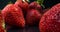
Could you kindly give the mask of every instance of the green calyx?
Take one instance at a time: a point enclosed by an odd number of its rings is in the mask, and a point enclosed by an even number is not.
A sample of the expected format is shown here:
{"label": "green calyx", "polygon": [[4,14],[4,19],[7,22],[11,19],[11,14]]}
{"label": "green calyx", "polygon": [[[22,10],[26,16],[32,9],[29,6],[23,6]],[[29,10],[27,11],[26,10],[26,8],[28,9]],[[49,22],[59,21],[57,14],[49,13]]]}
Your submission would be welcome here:
{"label": "green calyx", "polygon": [[44,0],[37,0],[36,2],[40,4],[44,9],[45,7],[43,4]]}

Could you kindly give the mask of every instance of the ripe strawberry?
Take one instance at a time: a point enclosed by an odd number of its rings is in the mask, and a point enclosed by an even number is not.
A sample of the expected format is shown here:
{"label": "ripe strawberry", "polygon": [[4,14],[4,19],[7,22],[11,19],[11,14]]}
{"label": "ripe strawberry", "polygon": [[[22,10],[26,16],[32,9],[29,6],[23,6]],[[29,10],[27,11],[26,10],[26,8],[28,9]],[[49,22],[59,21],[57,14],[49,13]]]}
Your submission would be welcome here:
{"label": "ripe strawberry", "polygon": [[15,4],[8,4],[2,11],[2,16],[4,17],[5,21],[8,25],[20,27],[24,27],[25,25],[25,21],[23,15],[21,8],[18,8],[20,7],[13,5]]}
{"label": "ripe strawberry", "polygon": [[22,10],[27,10],[28,6],[28,3],[22,0],[17,0],[14,5],[18,6],[22,8]]}
{"label": "ripe strawberry", "polygon": [[17,0],[14,5],[15,5],[22,8],[22,10],[25,17],[26,15],[26,13],[28,9],[28,3],[22,0]]}
{"label": "ripe strawberry", "polygon": [[39,10],[32,9],[28,11],[26,17],[26,25],[28,25],[32,26],[37,25],[41,16],[41,14],[37,11]]}
{"label": "ripe strawberry", "polygon": [[23,3],[22,4],[22,0],[17,0],[14,5],[19,6],[17,7],[22,7]]}
{"label": "ripe strawberry", "polygon": [[60,3],[54,6],[50,9],[43,15],[39,24],[39,26],[40,32],[60,32]]}
{"label": "ripe strawberry", "polygon": [[30,3],[29,8],[30,9],[36,9],[40,11],[38,12],[42,12],[42,8],[40,4],[39,6],[39,3],[38,3],[34,1],[35,2]]}
{"label": "ripe strawberry", "polygon": [[3,20],[3,18],[1,14],[1,10],[0,13],[0,32],[6,32],[5,29],[5,24]]}

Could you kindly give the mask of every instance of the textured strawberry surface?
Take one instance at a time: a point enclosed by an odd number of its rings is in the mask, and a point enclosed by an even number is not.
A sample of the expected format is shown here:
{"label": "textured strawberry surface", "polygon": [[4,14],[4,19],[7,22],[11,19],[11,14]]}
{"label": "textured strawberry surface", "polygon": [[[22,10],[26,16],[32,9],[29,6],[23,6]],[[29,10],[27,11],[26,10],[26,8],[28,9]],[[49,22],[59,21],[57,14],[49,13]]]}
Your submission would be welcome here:
{"label": "textured strawberry surface", "polygon": [[21,8],[19,8],[19,7],[12,4],[8,4],[2,11],[2,15],[4,18],[6,23],[10,25],[20,27],[24,27],[25,25],[25,21],[23,15]]}
{"label": "textured strawberry surface", "polygon": [[28,11],[28,6],[29,4],[28,3],[21,0],[17,0],[14,5],[20,7],[22,9],[24,16],[25,17],[26,17],[27,9]]}
{"label": "textured strawberry surface", "polygon": [[30,10],[29,10],[26,16],[26,24],[29,25],[37,25],[40,19],[41,15],[38,11],[39,10],[32,9]]}
{"label": "textured strawberry surface", "polygon": [[36,9],[41,10],[42,8],[39,3],[34,1],[35,2],[30,3],[29,6],[30,9]]}
{"label": "textured strawberry surface", "polygon": [[6,32],[4,28],[1,26],[0,27],[0,32]]}
{"label": "textured strawberry surface", "polygon": [[54,6],[50,9],[43,15],[39,24],[39,26],[40,32],[60,32],[60,3]]}
{"label": "textured strawberry surface", "polygon": [[5,24],[3,20],[3,18],[1,14],[1,10],[0,13],[0,32],[6,32],[5,29]]}

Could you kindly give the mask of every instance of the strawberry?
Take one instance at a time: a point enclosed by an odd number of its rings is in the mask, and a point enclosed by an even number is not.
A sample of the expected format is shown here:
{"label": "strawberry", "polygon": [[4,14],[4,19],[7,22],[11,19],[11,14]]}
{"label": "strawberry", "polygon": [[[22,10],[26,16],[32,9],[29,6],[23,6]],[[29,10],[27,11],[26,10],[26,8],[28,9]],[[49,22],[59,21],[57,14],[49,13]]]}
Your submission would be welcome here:
{"label": "strawberry", "polygon": [[1,14],[1,10],[0,12],[0,32],[6,32],[5,28],[5,24],[3,18]]}
{"label": "strawberry", "polygon": [[40,19],[41,15],[41,13],[40,13],[42,9],[40,5],[36,2],[35,1],[29,4],[29,8],[27,12],[26,19],[26,25],[34,26],[37,25]]}
{"label": "strawberry", "polygon": [[16,6],[13,4],[8,4],[2,11],[2,16],[4,17],[5,21],[8,25],[20,27],[24,27],[25,26],[25,22],[22,11],[20,7]]}
{"label": "strawberry", "polygon": [[44,14],[42,17],[40,22],[39,25],[40,32],[60,32],[60,3],[55,5],[45,13]]}
{"label": "strawberry", "polygon": [[29,8],[30,9],[36,9],[41,13],[42,12],[42,8],[40,4],[39,6],[39,3],[38,3],[34,1],[35,2],[30,3]]}
{"label": "strawberry", "polygon": [[14,5],[19,6],[17,7],[22,7],[23,3],[22,4],[22,0],[17,0]]}
{"label": "strawberry", "polygon": [[26,14],[26,13],[28,9],[28,3],[22,0],[17,0],[14,5],[15,5],[22,8],[22,10],[25,18]]}
{"label": "strawberry", "polygon": [[28,25],[32,26],[37,25],[41,16],[41,14],[37,11],[39,10],[33,9],[32,9],[28,11],[26,17],[26,25]]}

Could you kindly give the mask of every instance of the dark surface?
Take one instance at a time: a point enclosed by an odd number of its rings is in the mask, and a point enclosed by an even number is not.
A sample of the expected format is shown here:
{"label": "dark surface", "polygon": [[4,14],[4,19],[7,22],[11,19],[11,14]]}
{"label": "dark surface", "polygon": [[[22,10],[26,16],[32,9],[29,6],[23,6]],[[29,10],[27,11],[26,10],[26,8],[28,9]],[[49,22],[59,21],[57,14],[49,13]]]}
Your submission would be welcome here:
{"label": "dark surface", "polygon": [[39,28],[37,27],[25,27],[27,28],[19,29],[16,28],[12,29],[12,28],[7,31],[8,32],[39,32]]}

